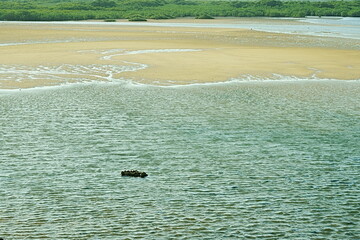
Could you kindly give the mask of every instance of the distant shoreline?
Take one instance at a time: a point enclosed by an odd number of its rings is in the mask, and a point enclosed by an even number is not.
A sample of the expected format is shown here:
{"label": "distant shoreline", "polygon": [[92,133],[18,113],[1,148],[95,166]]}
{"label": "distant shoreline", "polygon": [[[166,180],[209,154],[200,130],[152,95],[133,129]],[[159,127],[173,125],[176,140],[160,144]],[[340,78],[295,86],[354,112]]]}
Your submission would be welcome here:
{"label": "distant shoreline", "polygon": [[360,40],[360,18],[340,17],[324,17],[322,18],[311,16],[307,18],[286,18],[264,17],[247,18],[245,17],[219,17],[212,19],[196,19],[192,17],[188,17],[169,19],[155,20],[151,19],[147,21],[135,22],[129,21],[126,19],[114,19],[114,22],[107,22],[103,20],[64,21],[0,21],[0,24],[14,24],[18,23],[23,24],[50,24],[59,25],[68,24],[75,25],[77,24],[82,25],[86,24],[93,25],[117,25],[140,26],[167,27],[183,27],[206,28],[225,28],[246,29],[266,32],[279,33],[325,37],[347,38]]}

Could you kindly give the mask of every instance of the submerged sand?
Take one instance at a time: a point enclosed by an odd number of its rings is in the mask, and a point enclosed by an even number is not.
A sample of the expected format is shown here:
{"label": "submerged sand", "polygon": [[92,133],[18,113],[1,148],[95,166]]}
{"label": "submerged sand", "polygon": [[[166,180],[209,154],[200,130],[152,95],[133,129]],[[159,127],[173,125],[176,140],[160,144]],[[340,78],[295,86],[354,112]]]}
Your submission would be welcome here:
{"label": "submerged sand", "polygon": [[[340,79],[347,80],[360,79],[360,51],[356,49],[339,48],[337,44],[341,41],[347,41],[347,45],[351,46],[348,40],[302,36],[261,32],[250,30],[223,28],[201,28],[105,25],[80,24],[76,25],[44,23],[0,23],[0,89],[22,88],[55,85],[67,82],[75,82],[82,79],[79,75],[84,75],[90,67],[94,73],[97,67],[103,66],[101,75],[94,74],[86,79],[94,80],[129,79],[140,83],[166,85],[171,84],[183,84],[227,81],[234,78],[275,78],[281,75],[301,78]],[[114,70],[114,66],[137,66],[137,69],[122,71]],[[65,66],[75,66],[65,73],[60,71],[54,71]],[[19,71],[23,73],[20,80],[16,78]],[[106,71],[106,66],[111,66],[112,70]],[[40,74],[35,73],[37,69],[42,69]],[[191,21],[186,19],[181,22]],[[85,72],[79,73],[79,69]]]}

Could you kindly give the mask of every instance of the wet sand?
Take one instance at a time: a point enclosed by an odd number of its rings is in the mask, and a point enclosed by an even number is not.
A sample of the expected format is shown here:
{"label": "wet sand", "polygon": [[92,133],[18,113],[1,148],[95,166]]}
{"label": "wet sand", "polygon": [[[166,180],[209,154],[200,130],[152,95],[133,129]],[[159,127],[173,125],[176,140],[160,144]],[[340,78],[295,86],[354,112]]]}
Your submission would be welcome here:
{"label": "wet sand", "polygon": [[[146,67],[136,71],[112,72],[111,77],[117,79],[129,79],[140,83],[166,85],[171,84],[183,84],[227,81],[234,78],[246,78],[250,76],[256,78],[276,78],[280,75],[302,78],[325,78],[347,80],[360,79],[360,50],[354,49],[339,48],[333,43],[347,40],[327,38],[321,38],[321,47],[319,47],[319,37],[260,32],[251,30],[220,28],[199,28],[107,25],[68,25],[64,24],[0,23],[0,88],[4,89],[37,87],[42,86],[56,85],[62,83],[61,76],[53,79],[39,76],[26,78],[17,81],[9,75],[15,73],[8,69],[27,69],[48,68],[55,69],[60,66],[67,65],[81,66],[104,65],[132,66],[136,64],[146,64]],[[194,22],[194,19],[172,20],[178,22]],[[74,72],[74,76],[71,81],[76,81],[78,73]],[[104,77],[104,81],[109,78]]]}

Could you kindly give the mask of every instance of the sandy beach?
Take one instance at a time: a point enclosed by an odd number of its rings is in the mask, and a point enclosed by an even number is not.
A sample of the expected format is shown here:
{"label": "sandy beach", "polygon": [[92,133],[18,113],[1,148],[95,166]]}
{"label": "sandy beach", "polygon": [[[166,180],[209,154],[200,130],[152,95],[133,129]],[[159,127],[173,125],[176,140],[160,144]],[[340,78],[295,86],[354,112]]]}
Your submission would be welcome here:
{"label": "sandy beach", "polygon": [[[143,26],[78,24],[26,23],[10,23],[2,22],[0,26],[0,88],[5,89],[39,87],[78,81],[84,73],[75,69],[90,69],[96,73],[96,67],[102,66],[102,73],[94,74],[86,80],[130,79],[140,83],[164,85],[171,84],[183,84],[227,81],[236,78],[275,78],[280,75],[303,78],[338,79],[347,80],[360,79],[360,50],[349,47],[358,44],[358,40],[323,38],[312,36],[301,36],[241,29]],[[106,70],[107,66],[122,66],[124,70],[112,70],[111,74]],[[168,20],[163,22],[192,22],[197,21],[192,19]],[[338,47],[339,41],[347,42],[342,47]],[[65,72],[64,67],[73,69]],[[62,71],[55,71],[61,67]]]}

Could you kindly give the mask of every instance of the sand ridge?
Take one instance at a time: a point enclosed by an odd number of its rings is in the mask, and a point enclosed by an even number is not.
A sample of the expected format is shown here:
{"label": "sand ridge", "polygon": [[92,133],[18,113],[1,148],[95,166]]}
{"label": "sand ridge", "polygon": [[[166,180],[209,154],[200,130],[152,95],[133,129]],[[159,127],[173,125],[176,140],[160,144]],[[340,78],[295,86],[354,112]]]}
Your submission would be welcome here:
{"label": "sand ridge", "polygon": [[[0,88],[24,88],[53,85],[70,82],[93,80],[107,81],[113,79],[130,79],[136,82],[161,85],[174,84],[182,84],[226,81],[233,78],[241,78],[245,76],[250,76],[271,78],[275,75],[291,76],[305,78],[311,77],[349,80],[360,79],[360,51],[352,49],[339,49],[332,46],[332,41],[327,45],[320,47],[311,44],[315,37],[301,37],[302,41],[294,46],[298,38],[284,34],[268,33],[239,29],[137,26],[95,25],[37,24],[27,23],[11,24],[1,23],[0,31]],[[92,71],[91,77],[85,77],[83,72]],[[41,74],[36,75],[36,69],[41,69]]]}

